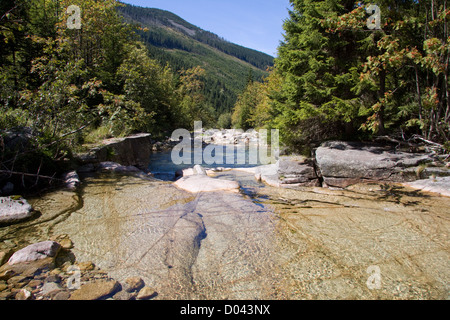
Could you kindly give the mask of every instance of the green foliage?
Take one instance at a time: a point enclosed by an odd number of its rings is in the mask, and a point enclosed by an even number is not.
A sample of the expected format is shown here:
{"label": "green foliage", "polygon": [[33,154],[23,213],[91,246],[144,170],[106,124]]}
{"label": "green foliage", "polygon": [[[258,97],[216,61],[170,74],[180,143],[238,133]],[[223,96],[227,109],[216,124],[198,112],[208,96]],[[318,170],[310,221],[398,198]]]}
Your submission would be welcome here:
{"label": "green foliage", "polygon": [[[118,2],[114,0],[97,1],[93,0],[17,0],[0,2],[0,103],[1,107],[0,122],[0,134],[7,135],[13,128],[18,127],[33,132],[33,142],[18,150],[4,150],[1,157],[2,170],[22,170],[33,174],[46,172],[50,177],[59,171],[59,165],[68,164],[74,150],[82,150],[82,143],[94,143],[100,139],[127,135],[134,132],[151,132],[154,137],[165,136],[175,128],[192,126],[194,120],[203,120],[206,125],[214,125],[217,118],[210,102],[205,100],[206,71],[196,65],[191,68],[175,71],[153,59],[145,45],[137,41],[131,26],[123,22],[117,11]],[[70,15],[65,11],[70,4],[81,7],[81,29],[68,29],[67,24]],[[212,84],[223,92],[228,92],[218,80]],[[12,175],[0,175],[0,188],[8,178]],[[40,178],[36,176],[36,186]]]}
{"label": "green foliage", "polygon": [[231,129],[232,125],[232,114],[230,113],[224,113],[219,116],[217,123],[217,127],[223,129]]}
{"label": "green foliage", "polygon": [[[365,10],[371,3],[363,1],[343,0],[333,1],[291,0],[292,10],[284,25],[285,39],[279,48],[279,55],[275,62],[275,67],[268,79],[263,92],[264,97],[253,111],[252,120],[259,126],[279,128],[282,141],[294,149],[310,144],[315,144],[327,139],[344,137],[356,139],[399,132],[403,134],[420,134],[431,141],[446,142],[450,135],[450,102],[448,70],[449,51],[448,23],[450,12],[444,1],[377,1],[382,13],[381,30],[368,30],[366,22],[369,15]],[[248,111],[238,103],[234,111],[243,116]]]}
{"label": "green foliage", "polygon": [[263,53],[236,45],[222,39],[216,35],[192,25],[174,14],[163,10],[127,5],[118,9],[126,21],[137,24],[136,32],[148,48],[151,56],[162,64],[169,64],[174,71],[182,71],[200,66],[206,71],[204,78],[203,94],[206,103],[210,105],[219,114],[231,112],[239,94],[245,89],[248,70],[252,69],[255,80],[259,81],[262,77],[267,75],[266,68],[273,65],[273,57]]}

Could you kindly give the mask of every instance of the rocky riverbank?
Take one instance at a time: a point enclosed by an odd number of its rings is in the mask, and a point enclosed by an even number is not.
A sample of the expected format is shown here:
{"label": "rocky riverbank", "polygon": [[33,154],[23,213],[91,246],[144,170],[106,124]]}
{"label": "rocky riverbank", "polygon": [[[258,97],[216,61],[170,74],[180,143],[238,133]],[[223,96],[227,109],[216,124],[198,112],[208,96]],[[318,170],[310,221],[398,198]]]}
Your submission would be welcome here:
{"label": "rocky riverbank", "polygon": [[74,256],[70,249],[74,246],[66,235],[56,237],[59,242],[53,241],[40,242],[26,247],[12,254],[12,250],[0,253],[1,262],[8,261],[0,267],[0,300],[103,300],[107,299],[116,300],[147,300],[156,296],[157,292],[145,285],[144,281],[138,277],[127,278],[124,282],[120,283],[109,277],[107,273],[94,265],[91,261],[77,263]]}
{"label": "rocky riverbank", "polygon": [[[199,166],[181,172],[183,177],[175,183],[161,181],[132,165],[132,160],[125,165],[109,161],[84,163],[78,170],[65,175],[66,188],[27,201],[19,197],[1,198],[0,219],[0,299],[93,299],[326,299],[330,298],[409,299],[445,299],[448,295],[448,248],[449,204],[446,198],[401,187],[397,182],[429,178],[413,182],[410,186],[436,192],[437,185],[444,192],[450,179],[435,174],[447,175],[448,170],[443,159],[431,154],[415,154],[394,151],[379,146],[334,142],[321,145],[313,159],[296,156],[281,157],[277,164],[241,170],[205,170]],[[379,292],[366,287],[367,269],[372,266],[381,267],[383,283]],[[257,184],[256,179],[265,182],[266,188]]]}
{"label": "rocky riverbank", "polygon": [[[323,143],[316,151],[314,158],[307,158],[300,156],[282,156],[276,164],[268,165],[244,170],[254,173],[256,178],[271,186],[278,187],[315,187],[346,188],[354,184],[375,182],[380,183],[400,183],[427,191],[447,195],[443,190],[450,187],[450,163],[445,158],[432,153],[414,153],[396,150],[392,147],[375,144],[369,144],[335,141]],[[417,180],[430,180],[426,184],[426,190],[422,187],[425,183],[411,183]],[[434,183],[436,187],[432,188]]]}

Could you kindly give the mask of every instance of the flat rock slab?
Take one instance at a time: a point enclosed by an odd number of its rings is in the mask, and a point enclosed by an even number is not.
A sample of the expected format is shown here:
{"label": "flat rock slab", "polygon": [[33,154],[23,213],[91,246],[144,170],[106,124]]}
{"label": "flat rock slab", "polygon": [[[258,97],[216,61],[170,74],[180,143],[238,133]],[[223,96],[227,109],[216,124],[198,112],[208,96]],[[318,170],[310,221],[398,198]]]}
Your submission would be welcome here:
{"label": "flat rock slab", "polygon": [[436,193],[446,196],[450,197],[450,177],[437,177],[435,178],[426,179],[422,180],[418,180],[413,182],[404,183],[404,185],[410,187],[424,191]]}
{"label": "flat rock slab", "polygon": [[12,265],[25,262],[30,262],[44,259],[50,257],[55,257],[59,251],[61,247],[57,242],[51,241],[42,242],[30,245],[18,251],[12,255],[8,262],[8,264]]}
{"label": "flat rock slab", "polygon": [[112,161],[120,163],[126,166],[132,165],[135,166],[147,166],[153,147],[150,134],[139,134],[123,138],[115,138],[103,141],[102,145],[93,149],[86,155],[81,155],[80,157],[82,161],[87,163],[92,162],[96,163],[106,161]]}
{"label": "flat rock slab", "polygon": [[205,175],[194,175],[192,176],[184,177],[175,182],[174,185],[179,188],[192,193],[204,192],[227,191],[233,191],[237,192],[239,188],[239,183],[235,181],[232,181],[212,178]]}
{"label": "flat rock slab", "polygon": [[414,167],[434,160],[431,156],[427,154],[399,152],[377,145],[366,144],[353,142],[345,142],[331,141],[323,144],[316,151],[316,161],[326,184],[331,186],[344,187],[366,180],[379,181],[394,181],[399,182],[415,180],[415,176],[414,172],[406,172],[404,168]]}
{"label": "flat rock slab", "polygon": [[20,199],[16,200],[10,197],[0,197],[0,223],[15,223],[30,218],[33,214],[33,209],[31,205],[24,199]]}

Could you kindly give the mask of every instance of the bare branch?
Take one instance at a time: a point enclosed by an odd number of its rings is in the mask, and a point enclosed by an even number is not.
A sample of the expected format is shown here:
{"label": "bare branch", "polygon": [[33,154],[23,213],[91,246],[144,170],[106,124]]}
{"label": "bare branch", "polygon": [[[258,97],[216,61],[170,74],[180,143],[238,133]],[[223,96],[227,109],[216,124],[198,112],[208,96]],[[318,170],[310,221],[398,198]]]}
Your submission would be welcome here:
{"label": "bare branch", "polygon": [[12,175],[18,175],[32,177],[36,177],[38,178],[51,180],[64,181],[64,180],[56,178],[53,175],[52,177],[48,176],[41,175],[37,174],[33,174],[21,172],[17,172],[8,170],[0,170],[0,173],[4,173]]}

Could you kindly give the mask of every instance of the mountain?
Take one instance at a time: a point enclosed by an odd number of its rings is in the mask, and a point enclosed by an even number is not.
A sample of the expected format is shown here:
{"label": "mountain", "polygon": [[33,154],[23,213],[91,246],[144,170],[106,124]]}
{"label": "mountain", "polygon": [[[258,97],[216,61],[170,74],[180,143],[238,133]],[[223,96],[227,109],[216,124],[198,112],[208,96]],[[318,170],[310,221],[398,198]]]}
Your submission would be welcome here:
{"label": "mountain", "polygon": [[267,68],[273,66],[274,58],[264,53],[237,45],[227,41],[215,34],[204,30],[186,21],[180,17],[168,11],[151,8],[145,8],[126,4],[118,9],[126,22],[139,26],[135,31],[148,48],[152,57],[164,65],[168,63],[172,69],[177,70],[200,66],[206,70],[204,95],[207,101],[217,110],[218,114],[229,112],[233,109],[238,94],[242,92],[251,76],[257,81],[261,80],[263,76],[267,75]]}

